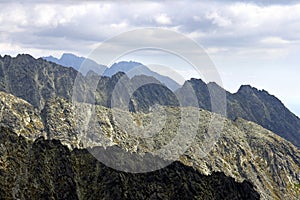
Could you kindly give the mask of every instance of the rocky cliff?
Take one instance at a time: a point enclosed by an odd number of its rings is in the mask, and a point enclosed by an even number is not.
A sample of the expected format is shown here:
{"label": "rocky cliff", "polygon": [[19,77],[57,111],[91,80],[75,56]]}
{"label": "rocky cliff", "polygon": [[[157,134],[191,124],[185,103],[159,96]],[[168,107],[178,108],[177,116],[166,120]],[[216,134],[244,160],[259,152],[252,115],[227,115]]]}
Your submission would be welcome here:
{"label": "rocky cliff", "polygon": [[183,102],[188,105],[189,103],[190,94],[185,91],[188,87],[192,87],[198,99],[198,106],[206,110],[212,111],[211,98],[212,94],[226,94],[226,107],[227,117],[233,120],[239,117],[256,123],[286,139],[298,147],[300,147],[300,119],[285,107],[283,103],[277,98],[264,90],[259,90],[248,85],[242,85],[237,92],[232,94],[214,83],[205,83],[200,79],[191,79],[184,84],[183,87],[175,92],[185,98]]}
{"label": "rocky cliff", "polygon": [[63,67],[54,63],[48,62],[42,59],[36,59],[29,55],[19,55],[14,58],[10,56],[0,57],[0,90],[14,95],[23,99],[27,101],[35,107],[39,109],[43,108],[45,101],[50,98],[56,96],[60,96],[69,99],[71,99],[73,92],[72,88],[75,79],[77,75],[77,71],[72,68]]}

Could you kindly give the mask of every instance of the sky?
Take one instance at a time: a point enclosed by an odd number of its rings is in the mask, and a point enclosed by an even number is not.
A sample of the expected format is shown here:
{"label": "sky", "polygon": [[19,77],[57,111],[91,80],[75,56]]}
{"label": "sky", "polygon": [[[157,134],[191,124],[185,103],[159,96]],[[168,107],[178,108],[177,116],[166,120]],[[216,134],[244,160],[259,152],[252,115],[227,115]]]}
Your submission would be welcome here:
{"label": "sky", "polygon": [[[214,64],[221,78],[223,87],[231,92],[236,92],[241,85],[248,84],[259,89],[264,89],[277,97],[293,112],[300,116],[300,93],[298,89],[300,70],[300,5],[297,1],[265,0],[241,1],[235,0],[173,1],[124,1],[120,3],[108,1],[44,1],[30,0],[21,2],[0,0],[0,55],[16,55],[20,53],[27,53],[37,57],[52,55],[59,57],[65,52],[73,53],[79,56],[87,56],[102,43],[117,35],[137,29],[152,27],[157,27],[177,32],[198,43],[205,51]],[[162,66],[172,66],[180,76],[186,79],[193,77],[202,78],[201,74],[193,72],[183,61],[171,55],[143,51],[125,55],[119,59],[134,60],[148,64],[158,64]],[[165,36],[161,41],[178,46],[179,42]],[[135,36],[126,44],[137,43],[144,37]],[[114,48],[119,48],[121,44],[117,44]],[[164,67],[159,68],[163,74]],[[166,75],[171,75],[167,70]]]}

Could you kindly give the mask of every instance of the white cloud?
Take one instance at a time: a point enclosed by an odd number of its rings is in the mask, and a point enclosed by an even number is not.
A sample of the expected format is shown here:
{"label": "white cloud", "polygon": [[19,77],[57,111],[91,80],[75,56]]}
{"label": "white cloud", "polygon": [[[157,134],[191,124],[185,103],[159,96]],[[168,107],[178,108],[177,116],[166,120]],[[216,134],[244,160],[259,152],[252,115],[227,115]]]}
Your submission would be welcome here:
{"label": "white cloud", "polygon": [[265,38],[264,38],[260,41],[264,44],[275,45],[282,45],[291,43],[290,41],[282,39],[283,38],[277,37],[267,37]]}
{"label": "white cloud", "polygon": [[[224,48],[230,48],[237,45],[246,49],[256,45],[265,45],[271,42],[269,38],[270,37],[279,38],[283,40],[278,42],[290,41],[289,45],[300,39],[300,4],[259,6],[253,3],[211,2],[200,3],[196,1],[181,2],[179,6],[183,9],[178,10],[178,5],[170,2],[144,2],[128,4],[117,4],[105,1],[105,2],[66,3],[62,4],[56,3],[33,3],[23,4],[1,3],[2,9],[0,15],[1,23],[0,27],[1,35],[10,35],[10,39],[22,46],[24,42],[24,37],[38,37],[47,41],[50,37],[59,38],[57,37],[67,38],[76,42],[79,40],[94,41],[100,42],[119,33],[138,27],[166,26],[171,29],[182,32],[201,43],[207,47],[216,46]],[[37,44],[31,43],[34,47]]]}
{"label": "white cloud", "polygon": [[196,40],[197,39],[202,38],[200,37],[204,37],[207,35],[205,33],[198,31],[194,31],[192,32],[191,32],[187,34],[186,35],[191,38]]}
{"label": "white cloud", "polygon": [[215,12],[211,12],[206,15],[206,18],[212,20],[212,23],[217,25],[221,27],[225,27],[230,25],[233,23],[227,18],[222,16],[216,12],[214,11]]}
{"label": "white cloud", "polygon": [[116,24],[114,23],[110,25],[111,28],[118,29],[124,29],[128,28],[128,24],[125,22],[120,22],[122,23],[118,23]]}
{"label": "white cloud", "polygon": [[169,17],[165,14],[160,14],[156,16],[155,19],[156,22],[161,25],[168,25],[172,24],[171,18]]}
{"label": "white cloud", "polygon": [[234,19],[234,25],[236,26],[236,30],[245,32],[248,31],[251,35],[251,33],[270,34],[276,35],[280,34],[285,35],[289,35],[288,29],[294,29],[288,25],[293,24],[294,28],[299,29],[300,21],[300,4],[292,5],[279,5],[263,6],[259,6],[254,4],[244,3],[236,3],[228,6],[228,15]]}

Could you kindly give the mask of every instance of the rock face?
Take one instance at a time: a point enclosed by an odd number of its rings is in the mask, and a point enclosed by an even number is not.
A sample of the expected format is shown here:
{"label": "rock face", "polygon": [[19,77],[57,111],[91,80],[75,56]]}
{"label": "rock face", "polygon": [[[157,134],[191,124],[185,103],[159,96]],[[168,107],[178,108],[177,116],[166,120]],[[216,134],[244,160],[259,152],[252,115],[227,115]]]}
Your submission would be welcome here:
{"label": "rock face", "polygon": [[252,121],[275,133],[291,142],[298,147],[300,147],[300,119],[286,108],[282,102],[274,96],[263,90],[262,91],[248,85],[241,86],[237,93],[232,94],[226,91],[215,83],[206,84],[201,79],[191,79],[184,84],[183,87],[175,92],[185,97],[186,104],[188,104],[189,96],[185,91],[188,86],[191,86],[194,90],[197,96],[199,107],[210,111],[212,110],[210,93],[219,93],[223,92],[226,93],[227,107],[227,117],[233,120],[240,117],[249,121]]}
{"label": "rock face", "polygon": [[274,96],[269,94],[266,90],[258,90],[250,86],[241,86],[237,93],[228,96],[228,117],[232,119],[236,117],[241,117],[247,120],[252,121],[261,125],[267,129],[272,131],[291,142],[299,148],[300,148],[300,119],[286,108],[282,102]]}
{"label": "rock face", "polygon": [[[207,151],[207,155],[203,157],[203,146],[207,141],[209,125],[215,114],[202,110],[196,110],[195,112],[199,113],[201,121],[196,135],[186,152],[177,159],[182,165],[191,167],[195,170],[202,174],[214,176],[214,172],[224,172],[226,176],[232,177],[239,182],[246,180],[252,183],[262,199],[297,199],[299,195],[300,171],[300,153],[298,149],[288,142],[271,132],[252,122],[247,121],[240,118],[234,121],[223,119],[223,129],[217,134],[221,134],[215,142],[211,151]],[[163,156],[156,151],[171,142],[180,119],[177,114],[178,108],[174,107],[166,107],[164,110],[168,115],[167,121],[156,125],[162,129],[159,133],[150,137],[139,137],[127,131],[129,129],[124,128],[124,124],[130,124],[132,120],[139,124],[140,128],[146,127],[149,123],[149,119],[154,118],[161,122],[164,115],[159,113],[155,115],[151,112],[147,114],[143,113],[131,113],[123,111],[122,112],[100,106],[94,106],[95,114],[85,112],[92,106],[85,104],[78,104],[83,107],[79,112],[73,109],[76,107],[66,100],[59,98],[48,101],[41,115],[45,125],[45,131],[48,139],[57,139],[70,148],[59,147],[65,149],[75,149],[71,152],[82,152],[82,150],[76,150],[76,148],[96,147],[97,146],[108,148],[115,146],[119,147],[127,152],[141,154],[150,153],[154,156]],[[93,124],[88,124],[90,132],[86,135],[82,135],[79,128],[85,125],[76,123],[81,121],[83,123],[85,118],[90,118]],[[125,116],[127,121],[121,122],[115,121],[119,114]],[[166,152],[162,158],[171,158],[176,149],[173,149],[170,153]],[[86,175],[84,181],[95,180],[90,175]],[[185,128],[193,125],[193,121],[184,123]],[[180,139],[181,144],[185,144],[185,136]],[[81,155],[93,157],[86,152]],[[15,98],[26,105],[29,105],[22,100]],[[95,159],[88,161],[89,162],[96,163]],[[82,170],[88,164],[82,164]],[[82,183],[82,187],[86,187],[86,183]],[[48,140],[43,143],[50,144]],[[31,140],[27,135],[24,135]]]}
{"label": "rock face", "polygon": [[[76,78],[80,85],[78,93],[82,94],[86,92],[92,94],[89,96],[96,97],[90,99],[99,105],[110,107],[111,105],[111,98],[114,88],[120,79],[128,83],[126,90],[130,90],[135,85],[148,79],[150,79],[158,84],[162,83],[153,78],[145,76],[136,76],[131,80],[122,72],[117,72],[110,77],[100,77],[97,73],[89,72],[83,76],[74,69],[61,66],[52,62],[48,62],[42,59],[35,59],[29,55],[18,55],[17,57],[13,58],[9,56],[0,57],[0,90],[14,95],[27,101],[35,107],[41,110],[43,109],[46,101],[55,97],[62,97],[72,101],[73,87]],[[172,98],[166,99],[163,98],[171,95],[165,95],[159,98],[158,94],[164,94],[165,90],[169,94],[173,94],[166,87],[159,85],[155,91],[151,93],[151,90],[144,93],[145,102],[142,97],[139,101],[134,101],[139,104],[139,110],[147,110],[149,101],[154,103],[164,101],[165,105],[169,100],[176,101]],[[90,90],[89,88],[94,82],[98,82],[95,88],[96,92]],[[142,92],[140,91],[135,95],[140,97]],[[153,95],[153,101],[151,101],[152,97],[148,95]]]}
{"label": "rock face", "polygon": [[55,96],[60,96],[69,99],[71,99],[73,91],[72,89],[74,81],[77,75],[77,71],[74,69],[61,66],[53,63],[47,62],[42,59],[35,59],[29,55],[18,55],[17,57],[13,58],[9,56],[0,57],[0,90],[14,95],[23,99],[27,101],[35,107],[40,109],[43,108],[45,101]]}
{"label": "rock face", "polygon": [[223,174],[218,172],[208,176],[202,175],[198,171],[179,162],[175,162],[167,167],[157,171],[146,174],[133,174],[117,171],[107,167],[96,160],[88,151],[75,149],[71,151],[56,140],[46,140],[39,138],[34,142],[26,140],[23,136],[18,136],[7,128],[0,128],[0,195],[1,199],[112,199],[229,199],[259,199],[259,195],[253,188],[252,184],[246,181],[239,183],[235,182],[233,178],[228,177]]}

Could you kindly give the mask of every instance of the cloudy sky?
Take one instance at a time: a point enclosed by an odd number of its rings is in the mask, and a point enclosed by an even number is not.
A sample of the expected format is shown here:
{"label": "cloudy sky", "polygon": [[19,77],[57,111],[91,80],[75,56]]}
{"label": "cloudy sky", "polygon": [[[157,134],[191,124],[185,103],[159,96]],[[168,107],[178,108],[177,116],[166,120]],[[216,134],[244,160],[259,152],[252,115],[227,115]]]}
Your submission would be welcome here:
{"label": "cloudy sky", "polygon": [[[241,84],[249,84],[260,89],[264,89],[281,99],[287,107],[300,116],[300,93],[298,89],[299,84],[300,66],[300,5],[297,1],[269,0],[237,1],[233,0],[205,1],[147,1],[143,2],[135,1],[125,1],[125,3],[115,3],[108,1],[63,1],[59,3],[52,1],[39,1],[31,0],[21,3],[1,0],[0,5],[0,55],[6,54],[15,55],[19,53],[28,53],[37,58],[43,56],[52,55],[58,57],[65,52],[70,52],[82,56],[86,56],[102,42],[119,34],[139,28],[152,27],[160,27],[178,32],[194,40],[205,49],[214,63],[221,77],[224,88],[235,93]],[[179,73],[186,78],[193,76],[199,76],[191,72],[178,62],[168,63],[177,67]],[[141,53],[124,58],[145,62],[149,61]],[[155,63],[166,65],[162,56],[158,56]]]}

